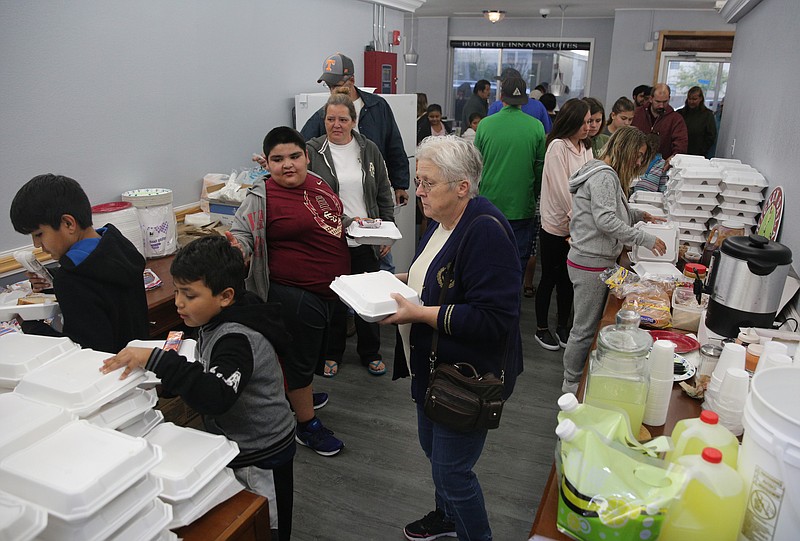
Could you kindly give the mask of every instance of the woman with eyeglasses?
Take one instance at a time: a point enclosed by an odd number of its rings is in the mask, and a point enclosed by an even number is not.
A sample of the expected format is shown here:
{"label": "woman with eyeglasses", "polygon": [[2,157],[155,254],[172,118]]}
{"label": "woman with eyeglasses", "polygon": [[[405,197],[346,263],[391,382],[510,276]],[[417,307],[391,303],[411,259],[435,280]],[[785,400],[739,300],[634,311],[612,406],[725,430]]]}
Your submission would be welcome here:
{"label": "woman with eyeglasses", "polygon": [[[590,107],[585,101],[573,97],[563,105],[547,138],[543,172],[540,206],[541,224],[539,249],[542,273],[535,297],[537,327],[535,338],[538,344],[545,349],[556,351],[566,346],[569,335],[569,318],[573,300],[573,292],[567,271],[566,263],[569,246],[569,225],[572,209],[572,199],[568,187],[569,177],[593,157],[589,135]],[[555,288],[557,293],[557,319],[556,338],[550,333],[548,320],[551,296]]]}
{"label": "woman with eyeglasses", "polygon": [[[346,89],[333,91],[324,108],[324,119],[326,135],[312,139],[307,144],[310,163],[309,169],[321,177],[336,193],[343,203],[346,224],[357,218],[379,218],[386,221],[394,221],[394,201],[385,163],[377,146],[355,130],[356,111]],[[377,323],[368,323],[355,314],[355,322],[357,337],[357,352],[361,362],[371,375],[382,375],[387,371],[380,352],[380,332]],[[347,307],[339,300],[334,311],[329,334],[327,353],[323,369],[323,377],[333,377],[337,373],[346,347],[347,327]],[[391,246],[360,245],[352,239],[348,239],[352,274],[379,271],[380,267],[379,259],[389,253]]]}
{"label": "woman with eyeglasses", "polygon": [[562,391],[576,393],[583,370],[605,303],[608,287],[598,278],[601,272],[615,264],[625,245],[638,245],[650,248],[656,256],[665,253],[666,245],[660,238],[632,226],[639,221],[664,221],[642,211],[629,208],[627,200],[631,181],[642,172],[649,162],[654,150],[648,146],[646,135],[635,127],[622,127],[615,131],[604,148],[604,153],[597,159],[590,160],[569,179],[569,189],[572,197],[572,218],[569,225],[571,242],[567,261],[569,277],[575,290],[574,322],[563,357],[564,373]]}
{"label": "woman with eyeglasses", "polygon": [[409,272],[398,276],[420,295],[422,305],[413,304],[397,294],[393,295],[398,304],[397,313],[383,320],[381,324],[399,324],[402,340],[398,345],[394,368],[395,378],[410,371],[412,396],[417,406],[418,432],[421,446],[430,463],[435,490],[435,509],[422,518],[405,526],[404,533],[408,539],[429,539],[445,536],[474,540],[490,540],[492,536],[480,483],[472,470],[481,455],[487,435],[486,429],[459,432],[432,421],[425,415],[423,407],[430,371],[430,361],[435,333],[437,337],[436,355],[439,362],[449,363],[464,362],[472,364],[480,374],[492,372],[504,381],[506,397],[511,394],[517,375],[523,370],[519,327],[521,270],[513,230],[501,212],[487,199],[477,195],[483,159],[475,146],[458,136],[427,137],[417,148],[416,194],[430,223],[420,242]]}

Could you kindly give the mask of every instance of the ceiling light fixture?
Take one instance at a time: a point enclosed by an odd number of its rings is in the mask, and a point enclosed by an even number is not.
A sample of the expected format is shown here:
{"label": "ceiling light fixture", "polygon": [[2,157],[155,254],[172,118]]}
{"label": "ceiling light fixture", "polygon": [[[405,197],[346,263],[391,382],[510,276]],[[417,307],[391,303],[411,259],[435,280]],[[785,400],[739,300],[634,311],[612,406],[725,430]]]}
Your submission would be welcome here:
{"label": "ceiling light fixture", "polygon": [[411,29],[409,43],[409,47],[407,51],[403,56],[406,65],[413,66],[417,66],[418,58],[418,54],[414,50],[414,13],[412,10],[411,15]]}
{"label": "ceiling light fixture", "polygon": [[506,12],[499,10],[483,10],[483,16],[493,24],[497,23],[505,18]]}

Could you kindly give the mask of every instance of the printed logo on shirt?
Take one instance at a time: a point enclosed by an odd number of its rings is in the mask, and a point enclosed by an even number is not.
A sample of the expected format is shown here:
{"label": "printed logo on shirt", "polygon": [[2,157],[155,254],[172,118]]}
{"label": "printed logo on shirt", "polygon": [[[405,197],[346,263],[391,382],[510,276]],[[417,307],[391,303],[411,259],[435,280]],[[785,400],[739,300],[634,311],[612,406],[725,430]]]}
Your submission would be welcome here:
{"label": "printed logo on shirt", "polygon": [[237,370],[231,374],[228,378],[224,378],[224,377],[221,373],[217,373],[217,366],[210,368],[209,373],[215,374],[217,378],[222,379],[225,383],[227,385],[232,388],[234,392],[238,393],[238,388],[241,378],[241,374],[239,370]]}
{"label": "printed logo on shirt", "polygon": [[316,223],[325,231],[329,234],[337,238],[342,238],[343,226],[341,219],[341,209],[337,200],[332,200],[333,204],[338,208],[332,208],[331,204],[324,194],[315,194],[312,201],[308,190],[304,190],[304,205],[311,213]]}

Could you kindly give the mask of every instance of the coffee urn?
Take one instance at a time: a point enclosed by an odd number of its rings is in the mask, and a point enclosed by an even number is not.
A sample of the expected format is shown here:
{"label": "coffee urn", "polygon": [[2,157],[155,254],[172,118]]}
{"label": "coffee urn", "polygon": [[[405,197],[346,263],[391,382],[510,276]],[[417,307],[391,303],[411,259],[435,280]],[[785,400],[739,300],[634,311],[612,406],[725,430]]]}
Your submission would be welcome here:
{"label": "coffee urn", "polygon": [[706,290],[711,294],[705,322],[707,328],[722,336],[734,338],[739,334],[739,327],[771,328],[776,316],[792,259],[791,251],[788,247],[759,235],[752,234],[748,236],[734,236],[725,238],[719,250],[714,253]]}

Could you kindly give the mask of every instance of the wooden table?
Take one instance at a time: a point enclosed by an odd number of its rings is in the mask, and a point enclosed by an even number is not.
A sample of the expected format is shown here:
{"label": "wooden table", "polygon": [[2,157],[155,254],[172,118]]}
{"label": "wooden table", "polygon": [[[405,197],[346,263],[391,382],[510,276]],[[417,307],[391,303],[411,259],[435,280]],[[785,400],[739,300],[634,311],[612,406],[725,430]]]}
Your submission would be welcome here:
{"label": "wooden table", "polygon": [[[560,540],[570,540],[571,538],[559,532],[556,525],[559,493],[557,476],[553,465],[540,501],[530,533],[530,539],[541,540],[547,539]],[[674,383],[666,422],[663,426],[655,427],[645,425],[653,437],[671,433],[676,423],[682,419],[699,416],[701,412],[701,401],[690,398],[678,385]],[[615,317],[623,302],[610,294],[598,328],[615,323]],[[581,385],[581,389],[585,384],[586,376],[588,369],[588,362]]]}
{"label": "wooden table", "polygon": [[174,254],[163,258],[146,260],[146,268],[152,269],[162,282],[160,287],[146,292],[148,307],[148,320],[150,324],[150,338],[165,338],[167,332],[183,325],[182,321],[178,315],[174,302],[174,283],[170,271],[170,266],[174,258]]}
{"label": "wooden table", "polygon": [[186,541],[271,541],[269,510],[266,498],[244,490],[220,504],[190,525],[175,530],[176,534]]}

